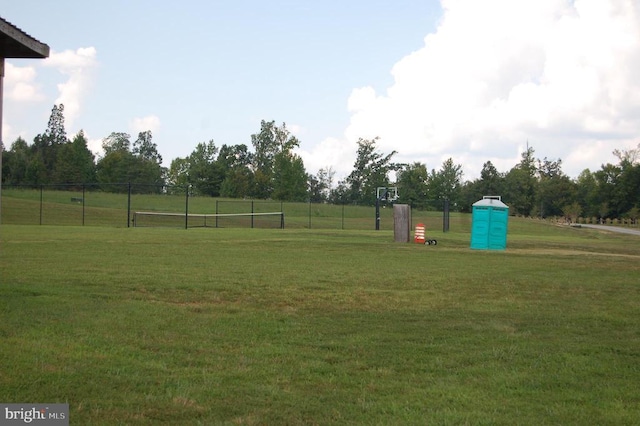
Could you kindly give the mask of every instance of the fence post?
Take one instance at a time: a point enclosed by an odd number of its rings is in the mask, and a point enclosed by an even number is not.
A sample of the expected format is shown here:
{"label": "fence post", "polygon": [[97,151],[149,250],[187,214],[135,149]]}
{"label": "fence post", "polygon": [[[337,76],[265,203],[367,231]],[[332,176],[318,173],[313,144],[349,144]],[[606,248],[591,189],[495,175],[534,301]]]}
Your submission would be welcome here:
{"label": "fence post", "polygon": [[131,210],[131,182],[129,182],[128,185],[128,192],[127,211],[127,228],[131,227],[130,226]]}
{"label": "fence post", "polygon": [[39,224],[42,225],[43,220],[43,189],[44,185],[41,184],[40,187],[40,213]]}
{"label": "fence post", "polygon": [[219,212],[218,208],[218,204],[219,200],[216,200],[215,205],[215,212],[216,216],[215,217],[215,227],[218,228],[218,216],[217,216]]}
{"label": "fence post", "polygon": [[251,219],[251,227],[253,230],[254,226],[254,214],[253,216],[254,210],[254,200],[252,200],[251,203],[251,214],[252,212]]}
{"label": "fence post", "polygon": [[85,185],[83,182],[82,189],[82,226],[86,225],[85,224]]}
{"label": "fence post", "polygon": [[449,220],[450,216],[449,214],[450,206],[449,199],[444,199],[443,212],[443,232],[448,232],[449,230]]}
{"label": "fence post", "polygon": [[188,215],[189,195],[189,191],[190,185],[188,185],[186,186],[185,207],[185,229],[188,229]]}

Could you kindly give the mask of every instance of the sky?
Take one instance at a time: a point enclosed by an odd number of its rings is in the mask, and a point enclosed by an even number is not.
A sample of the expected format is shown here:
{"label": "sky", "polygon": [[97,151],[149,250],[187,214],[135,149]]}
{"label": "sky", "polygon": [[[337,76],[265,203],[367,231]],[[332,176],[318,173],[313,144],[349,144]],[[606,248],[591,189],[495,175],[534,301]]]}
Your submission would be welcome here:
{"label": "sky", "polygon": [[261,119],[283,124],[301,141],[298,150],[309,174],[332,167],[336,182],[353,170],[358,140],[379,137],[376,146],[382,154],[396,151],[395,162],[420,162],[437,171],[448,158],[463,166],[464,180],[478,179],[483,164],[489,161],[502,173],[517,165],[524,150],[531,146],[537,159],[562,160],[562,171],[574,179],[585,169],[599,170],[604,163],[618,163],[612,151],[640,148],[640,2],[636,0],[277,0],[184,0],[177,2],[147,0],[117,0],[93,3],[82,0],[0,0],[0,16],[51,48],[49,59],[6,59],[4,83],[3,140],[8,149],[19,135],[31,144],[35,136],[45,131],[53,105],[63,103],[67,135],[71,138],[82,129],[99,159],[102,140],[113,132],[129,132],[133,143],[139,132],[150,130],[166,167],[176,158],[189,156],[198,143],[212,141],[217,145],[251,144],[251,135],[259,132]]}

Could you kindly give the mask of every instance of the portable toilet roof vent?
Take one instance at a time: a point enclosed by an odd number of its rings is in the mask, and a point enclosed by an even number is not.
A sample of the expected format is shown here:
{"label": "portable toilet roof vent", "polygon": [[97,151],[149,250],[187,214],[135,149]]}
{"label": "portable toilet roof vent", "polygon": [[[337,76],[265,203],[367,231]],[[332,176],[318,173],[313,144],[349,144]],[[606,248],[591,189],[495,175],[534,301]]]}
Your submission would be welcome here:
{"label": "portable toilet roof vent", "polygon": [[472,213],[471,248],[485,250],[506,250],[509,207],[501,201],[501,196],[485,196],[480,200],[473,204]]}

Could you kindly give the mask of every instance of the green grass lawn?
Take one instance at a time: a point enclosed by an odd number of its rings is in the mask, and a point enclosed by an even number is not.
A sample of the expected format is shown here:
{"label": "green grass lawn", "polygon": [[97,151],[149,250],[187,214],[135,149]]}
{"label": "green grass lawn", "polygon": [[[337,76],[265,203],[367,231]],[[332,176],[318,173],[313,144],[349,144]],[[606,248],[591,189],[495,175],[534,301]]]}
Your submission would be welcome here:
{"label": "green grass lawn", "polygon": [[640,417],[640,238],[511,218],[508,247],[504,252],[470,251],[468,228],[449,232],[427,232],[438,240],[438,246],[394,243],[391,231],[330,230],[180,229],[0,225],[0,402],[69,402],[71,424],[473,424],[637,424]]}

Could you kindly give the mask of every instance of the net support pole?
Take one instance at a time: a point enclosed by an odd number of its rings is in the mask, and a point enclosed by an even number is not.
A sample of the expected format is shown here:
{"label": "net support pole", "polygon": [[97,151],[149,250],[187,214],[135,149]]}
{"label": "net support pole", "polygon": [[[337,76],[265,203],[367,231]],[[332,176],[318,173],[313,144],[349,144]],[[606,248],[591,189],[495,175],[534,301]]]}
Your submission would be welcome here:
{"label": "net support pole", "polygon": [[380,195],[376,197],[375,212],[376,218],[375,231],[380,230],[380,202],[382,199],[387,197],[388,189],[389,188],[385,188],[381,191],[381,195]]}

